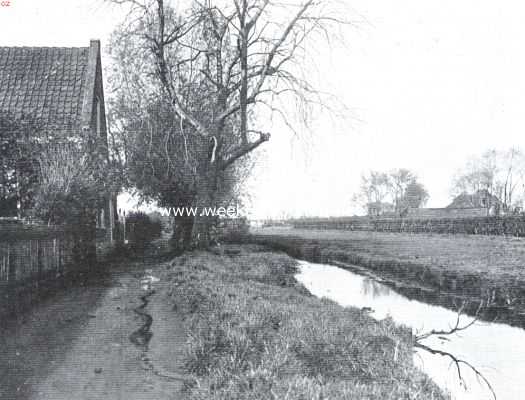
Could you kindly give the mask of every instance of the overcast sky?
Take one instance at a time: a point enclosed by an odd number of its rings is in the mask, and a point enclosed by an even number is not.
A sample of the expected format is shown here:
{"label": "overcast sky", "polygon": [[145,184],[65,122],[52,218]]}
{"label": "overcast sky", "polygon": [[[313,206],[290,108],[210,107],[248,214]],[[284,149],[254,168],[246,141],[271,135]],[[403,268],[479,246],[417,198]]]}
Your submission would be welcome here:
{"label": "overcast sky", "polygon": [[[316,113],[313,135],[302,141],[295,140],[276,123],[271,140],[260,154],[260,163],[249,185],[254,216],[307,215],[347,215],[358,211],[349,203],[353,192],[357,190],[361,173],[371,169],[382,170],[402,167],[414,170],[430,192],[429,207],[447,206],[452,176],[468,157],[491,147],[502,148],[514,145],[524,147],[525,117],[525,6],[520,1],[452,0],[429,1],[423,0],[350,0],[360,24],[345,29],[346,46],[323,47],[315,50],[322,55],[316,62],[321,89],[334,92],[349,109],[348,118],[333,123],[327,114]],[[0,7],[0,45],[61,46],[87,46],[90,38],[99,38],[106,44],[109,33],[122,16],[99,0],[11,0],[11,7]]]}

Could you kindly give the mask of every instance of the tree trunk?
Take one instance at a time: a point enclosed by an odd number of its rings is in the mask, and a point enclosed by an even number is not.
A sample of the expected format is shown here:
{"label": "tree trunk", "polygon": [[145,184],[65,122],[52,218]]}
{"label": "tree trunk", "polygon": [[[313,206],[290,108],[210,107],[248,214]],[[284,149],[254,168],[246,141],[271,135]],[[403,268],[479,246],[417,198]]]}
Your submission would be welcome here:
{"label": "tree trunk", "polygon": [[215,231],[217,223],[217,218],[209,213],[206,216],[205,209],[209,210],[217,207],[217,193],[219,176],[218,163],[208,164],[207,171],[203,174],[203,178],[200,183],[196,198],[197,213],[194,219],[192,238],[193,243],[196,248],[206,249],[217,241]]}
{"label": "tree trunk", "polygon": [[205,249],[209,247],[212,240],[211,229],[212,225],[211,221],[212,217],[203,213],[205,208],[214,207],[212,201],[212,196],[210,196],[209,187],[202,187],[197,197],[196,205],[197,209],[197,214],[194,218],[192,233],[192,242],[195,247],[201,249]]}
{"label": "tree trunk", "polygon": [[192,236],[194,221],[194,216],[182,215],[184,216],[176,216],[174,220],[173,229],[173,234],[171,240],[171,246],[173,250],[177,253],[181,253],[188,250],[192,250]]}
{"label": "tree trunk", "polygon": [[218,159],[213,162],[207,161],[206,165],[201,166],[200,176],[194,186],[194,191],[188,192],[186,196],[180,196],[178,200],[184,204],[178,204],[173,206],[174,209],[178,209],[178,214],[183,213],[182,215],[176,215],[173,222],[173,232],[170,245],[174,251],[180,253],[197,248],[204,249],[215,243],[217,239],[216,234],[217,217],[212,214],[213,209],[217,207],[217,202],[220,173],[220,164]]}

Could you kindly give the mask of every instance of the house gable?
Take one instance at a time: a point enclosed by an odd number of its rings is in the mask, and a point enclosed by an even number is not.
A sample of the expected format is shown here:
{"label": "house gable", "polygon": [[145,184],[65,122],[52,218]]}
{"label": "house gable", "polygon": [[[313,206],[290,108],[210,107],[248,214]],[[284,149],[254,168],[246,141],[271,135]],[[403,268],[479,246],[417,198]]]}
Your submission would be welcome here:
{"label": "house gable", "polygon": [[[13,121],[13,126],[18,126],[18,121],[23,121],[22,126],[28,126],[24,131],[29,137],[36,137],[39,131],[59,135],[68,139],[88,135],[97,138],[95,151],[103,162],[108,161],[107,133],[100,48],[100,41],[91,39],[89,47],[70,48],[36,47],[0,47],[0,114],[1,120]],[[101,212],[102,226],[112,226],[112,209]],[[18,131],[15,136],[20,139]]]}
{"label": "house gable", "polygon": [[43,128],[64,132],[74,135],[87,129],[99,133],[99,137],[107,143],[107,133],[100,49],[100,40],[91,40],[89,47],[69,48],[37,47],[0,47],[0,112],[12,119],[27,119]]}
{"label": "house gable", "polygon": [[89,55],[86,73],[86,82],[87,82],[82,101],[82,117],[81,115],[82,128],[88,128],[97,133],[100,138],[107,141],[107,132],[104,95],[102,73],[102,69],[100,49],[100,40],[91,40],[89,50]]}

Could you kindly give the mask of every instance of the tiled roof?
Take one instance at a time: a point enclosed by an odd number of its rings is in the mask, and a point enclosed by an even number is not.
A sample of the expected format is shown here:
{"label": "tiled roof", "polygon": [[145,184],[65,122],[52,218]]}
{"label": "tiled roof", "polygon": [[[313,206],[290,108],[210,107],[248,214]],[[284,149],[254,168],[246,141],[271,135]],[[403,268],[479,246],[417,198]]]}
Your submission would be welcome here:
{"label": "tiled roof", "polygon": [[[501,203],[499,199],[495,196],[489,193],[486,189],[483,189],[471,194],[464,193],[457,196],[446,208],[468,208],[485,207],[488,205],[495,205]],[[483,204],[483,199],[486,199],[487,204]]]}
{"label": "tiled roof", "polygon": [[86,75],[88,63],[89,48],[12,47],[0,47],[0,112],[4,112],[17,117],[24,115],[35,119],[45,125],[69,129],[79,126],[86,83]]}

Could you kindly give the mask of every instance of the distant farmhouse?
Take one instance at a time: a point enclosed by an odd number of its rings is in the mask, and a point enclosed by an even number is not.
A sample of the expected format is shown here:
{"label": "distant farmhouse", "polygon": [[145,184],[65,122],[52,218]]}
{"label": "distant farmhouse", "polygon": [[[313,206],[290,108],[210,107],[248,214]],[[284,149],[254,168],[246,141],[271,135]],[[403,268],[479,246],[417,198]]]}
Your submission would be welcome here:
{"label": "distant farmhouse", "polygon": [[481,208],[485,209],[493,207],[496,208],[501,208],[502,204],[500,200],[495,196],[489,193],[489,191],[485,189],[479,190],[473,194],[468,194],[464,193],[457,196],[447,208],[451,209],[454,208],[460,209],[475,208]]}
{"label": "distant farmhouse", "polygon": [[452,218],[458,218],[481,217],[499,215],[502,209],[502,203],[497,197],[489,193],[487,190],[483,189],[471,194],[463,193],[454,198],[452,202],[445,208],[431,208],[409,209],[407,215],[408,218],[427,219]]}
{"label": "distant farmhouse", "polygon": [[472,194],[463,193],[458,196],[445,208],[408,208],[400,215],[394,212],[394,208],[392,204],[375,202],[368,205],[368,216],[388,218],[396,218],[401,217],[417,219],[461,218],[490,216],[499,215],[502,209],[502,202],[495,196],[484,189]]}
{"label": "distant farmhouse", "polygon": [[[47,128],[72,138],[82,135],[93,135],[92,139],[97,142],[97,149],[101,158],[108,160],[106,116],[105,112],[100,49],[100,41],[92,40],[89,47],[69,48],[47,47],[0,47],[0,113],[13,119],[24,119],[29,118],[38,123],[40,127]],[[105,206],[97,210],[97,226],[112,232],[116,215],[115,211],[116,207],[114,196],[104,199]],[[12,216],[17,213],[13,208],[21,208],[20,200],[15,204],[0,199],[0,216]]]}

